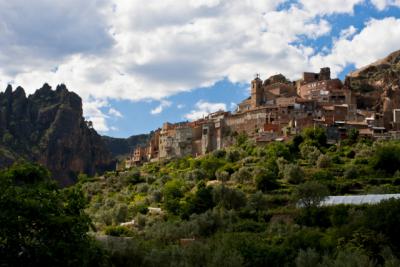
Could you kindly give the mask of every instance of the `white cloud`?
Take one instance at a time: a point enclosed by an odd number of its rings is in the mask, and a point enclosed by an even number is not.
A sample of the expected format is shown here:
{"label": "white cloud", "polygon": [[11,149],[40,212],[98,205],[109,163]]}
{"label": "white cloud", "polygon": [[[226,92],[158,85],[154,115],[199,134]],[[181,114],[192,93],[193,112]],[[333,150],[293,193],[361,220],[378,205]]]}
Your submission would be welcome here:
{"label": "white cloud", "polygon": [[[11,81],[26,88],[29,93],[46,82],[53,84],[63,83],[83,97],[84,101],[90,97],[99,98],[126,99],[135,101],[147,99],[159,100],[180,92],[211,85],[225,77],[233,81],[247,81],[255,71],[271,74],[284,71],[289,76],[294,75],[307,64],[306,49],[289,44],[299,35],[306,34],[313,38],[327,33],[330,28],[325,20],[311,18],[298,9],[291,18],[292,35],[288,35],[283,28],[277,29],[282,23],[282,14],[276,14],[276,19],[270,19],[277,6],[286,0],[270,1],[248,0],[218,0],[184,1],[169,0],[161,1],[118,1],[90,0],[84,8],[78,0],[60,3],[46,0],[35,1],[35,7],[21,0],[4,3],[0,7],[3,22],[0,26],[0,31],[7,33],[0,41],[0,46],[4,52],[0,57],[0,74],[4,83]],[[24,20],[18,19],[26,13]],[[48,9],[53,12],[41,12]],[[292,66],[288,69],[287,62]]]}
{"label": "white cloud", "polygon": [[109,116],[105,114],[101,111],[102,108],[109,107],[109,105],[107,101],[101,100],[92,100],[84,102],[83,107],[83,112],[86,119],[86,120],[94,122],[93,123],[93,127],[100,132],[107,132],[111,129],[108,125],[106,120]]}
{"label": "white cloud", "polygon": [[108,114],[111,116],[115,117],[122,118],[123,116],[121,112],[113,108],[111,108],[108,110]]}
{"label": "white cloud", "polygon": [[329,24],[326,20],[316,18],[314,14],[306,10],[300,8],[296,6],[292,6],[290,9],[278,11],[270,12],[264,15],[265,23],[265,30],[269,33],[273,33],[278,35],[277,38],[284,38],[285,43],[297,40],[299,35],[304,35],[310,38],[316,38],[320,36],[324,35],[330,32],[331,28]]}
{"label": "white cloud", "polygon": [[325,55],[319,54],[312,58],[311,57],[311,62],[317,69],[317,66],[331,66],[334,73],[339,73],[347,64],[353,64],[358,68],[362,67],[375,61],[378,59],[383,57],[394,51],[399,49],[400,31],[400,19],[390,17],[379,20],[375,19],[369,20],[361,31],[353,36],[352,38],[348,39],[343,36],[339,39],[335,41],[331,53]]}
{"label": "white cloud", "polygon": [[171,106],[172,104],[172,102],[164,100],[163,99],[160,103],[160,105],[150,111],[151,114],[154,115],[160,114],[164,109]]}
{"label": "white cloud", "polygon": [[0,1],[0,48],[2,52],[0,59],[0,64],[7,67],[2,69],[11,75],[17,75],[23,72],[28,72],[34,69],[45,69],[50,65],[61,63],[70,56],[82,53],[90,55],[100,55],[113,46],[114,41],[108,30],[109,26],[103,10],[107,7],[106,0],[87,0],[84,5],[78,0],[60,1],[36,0],[28,3],[24,0],[14,0],[12,1]]}
{"label": "white cloud", "polygon": [[343,39],[348,39],[352,37],[356,34],[357,30],[352,24],[351,26],[347,28],[342,30],[340,33],[340,38]]}
{"label": "white cloud", "polygon": [[354,9],[355,6],[364,2],[364,0],[300,0],[300,1],[305,11],[310,12],[314,15],[324,15],[338,13],[353,13]]}
{"label": "white cloud", "polygon": [[[5,88],[8,82],[23,86],[29,94],[46,82],[53,85],[64,83],[83,98],[85,106],[90,106],[93,100],[125,99],[133,101],[148,100],[161,101],[159,106],[150,112],[159,115],[167,106],[161,102],[171,95],[211,85],[220,80],[226,78],[233,82],[248,82],[255,72],[262,73],[263,77],[280,73],[292,79],[298,78],[302,71],[332,65],[333,70],[338,72],[348,63],[362,64],[399,47],[393,43],[399,31],[396,23],[386,23],[379,33],[372,20],[358,33],[349,27],[335,42],[333,51],[315,55],[311,42],[301,46],[302,41],[328,35],[332,28],[327,17],[333,14],[352,14],[355,6],[363,4],[366,0],[300,0],[292,3],[286,0],[191,0],[187,1],[167,0],[130,1],[108,0],[87,0],[83,6],[80,0],[60,1],[38,0],[34,1],[14,0],[0,2],[0,87]],[[106,123],[109,114],[104,114],[91,115],[96,128],[103,131],[112,129]],[[398,5],[400,0],[371,0],[377,8],[382,9],[391,5]],[[276,8],[286,2],[287,8]],[[376,31],[376,37],[367,31]]]}
{"label": "white cloud", "polygon": [[400,7],[400,0],[371,0],[371,1],[375,7],[379,10],[383,10],[389,7],[390,6],[395,6]]}
{"label": "white cloud", "polygon": [[179,109],[181,109],[185,107],[185,105],[183,104],[178,104],[177,107]]}
{"label": "white cloud", "polygon": [[194,120],[199,119],[209,114],[210,113],[222,110],[226,110],[226,104],[222,103],[213,103],[200,100],[200,101],[196,103],[195,108],[189,113],[185,115],[184,114],[184,118],[191,120]]}

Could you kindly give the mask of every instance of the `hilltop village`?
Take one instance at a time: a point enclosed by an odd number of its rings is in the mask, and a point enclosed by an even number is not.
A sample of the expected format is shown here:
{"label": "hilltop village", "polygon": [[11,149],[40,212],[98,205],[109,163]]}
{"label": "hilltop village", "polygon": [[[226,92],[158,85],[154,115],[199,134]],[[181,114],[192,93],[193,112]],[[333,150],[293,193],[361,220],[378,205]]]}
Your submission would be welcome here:
{"label": "hilltop village", "polygon": [[390,96],[392,89],[384,90],[382,94],[372,100],[380,103],[365,104],[368,99],[364,99],[365,93],[352,89],[352,84],[357,73],[352,73],[347,76],[344,83],[337,78],[331,79],[330,68],[321,68],[319,73],[304,72],[300,80],[292,82],[281,74],[272,76],[263,81],[258,74],[251,82],[251,96],[239,103],[235,112],[218,111],[196,121],[172,124],[165,122],[161,129],[154,131],[147,147],[137,147],[125,163],[127,168],[147,162],[186,156],[199,156],[232,145],[237,134],[245,134],[259,144],[275,141],[285,141],[297,134],[306,127],[325,127],[329,143],[334,143],[347,136],[350,129],[354,128],[358,130],[360,136],[378,139],[397,139],[399,134],[400,111]]}

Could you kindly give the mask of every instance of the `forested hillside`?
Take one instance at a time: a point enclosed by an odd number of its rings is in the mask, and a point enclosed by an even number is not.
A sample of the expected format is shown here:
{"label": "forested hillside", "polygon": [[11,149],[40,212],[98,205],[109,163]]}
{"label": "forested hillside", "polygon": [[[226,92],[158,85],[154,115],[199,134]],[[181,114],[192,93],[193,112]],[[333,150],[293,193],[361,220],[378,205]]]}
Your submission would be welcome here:
{"label": "forested hillside", "polygon": [[400,249],[398,223],[400,219],[400,201],[392,199],[375,205],[344,205],[321,207],[320,202],[328,195],[380,194],[400,192],[400,142],[394,141],[375,142],[358,138],[357,130],[352,131],[348,138],[337,145],[327,145],[324,130],[309,128],[288,143],[275,142],[264,146],[256,146],[243,135],[238,136],[234,146],[199,158],[188,157],[169,161],[148,164],[122,172],[110,172],[103,176],[91,178],[81,175],[79,184],[90,202],[86,210],[93,221],[99,239],[115,264],[123,266],[399,266]]}

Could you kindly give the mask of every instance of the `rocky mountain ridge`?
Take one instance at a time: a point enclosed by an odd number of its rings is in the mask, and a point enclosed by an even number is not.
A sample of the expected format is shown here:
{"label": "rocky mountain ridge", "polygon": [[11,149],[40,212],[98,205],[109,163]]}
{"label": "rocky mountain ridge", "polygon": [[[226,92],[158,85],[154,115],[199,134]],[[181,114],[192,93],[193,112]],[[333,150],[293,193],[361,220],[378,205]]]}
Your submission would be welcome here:
{"label": "rocky mountain ridge", "polygon": [[52,172],[54,177],[63,185],[72,184],[78,173],[85,173],[91,175],[101,172],[114,166],[112,157],[105,146],[100,136],[83,118],[82,101],[78,95],[68,90],[65,85],[59,85],[54,91],[48,84],[44,84],[42,88],[38,89],[34,94],[26,96],[23,87],[17,87],[14,91],[10,85],[0,95],[0,167],[7,166],[18,160],[27,160],[37,162],[45,166]]}
{"label": "rocky mountain ridge", "polygon": [[361,108],[370,109],[382,113],[391,111],[394,108],[400,108],[400,49],[383,58],[375,62],[350,73],[346,76],[345,83],[351,90],[357,94],[357,107]]}

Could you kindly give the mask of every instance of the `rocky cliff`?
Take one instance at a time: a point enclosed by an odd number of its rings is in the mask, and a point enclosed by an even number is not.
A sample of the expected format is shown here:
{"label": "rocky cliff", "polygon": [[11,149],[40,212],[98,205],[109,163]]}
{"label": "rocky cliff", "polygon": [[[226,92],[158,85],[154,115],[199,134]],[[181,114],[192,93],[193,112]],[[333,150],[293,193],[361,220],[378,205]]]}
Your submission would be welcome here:
{"label": "rocky cliff", "polygon": [[357,94],[357,106],[360,108],[370,109],[382,113],[388,112],[394,108],[400,108],[400,50],[390,54],[390,55],[371,64],[351,73],[346,77],[345,84],[348,87]]}
{"label": "rocky cliff", "polygon": [[0,94],[0,167],[6,166],[17,160],[28,160],[37,162],[49,168],[55,178],[63,185],[72,184],[77,174],[82,173],[92,175],[110,168],[114,165],[111,155],[106,148],[101,138],[94,129],[90,127],[83,117],[81,98],[76,94],[67,90],[66,85],[60,85],[54,90],[47,84],[31,95],[27,97],[23,88],[19,87],[13,91],[11,86],[8,86],[5,92]]}

